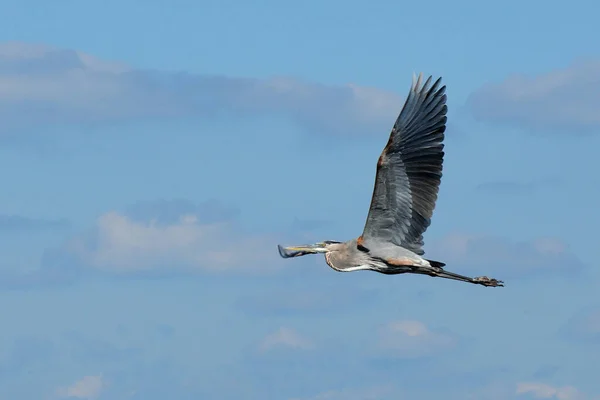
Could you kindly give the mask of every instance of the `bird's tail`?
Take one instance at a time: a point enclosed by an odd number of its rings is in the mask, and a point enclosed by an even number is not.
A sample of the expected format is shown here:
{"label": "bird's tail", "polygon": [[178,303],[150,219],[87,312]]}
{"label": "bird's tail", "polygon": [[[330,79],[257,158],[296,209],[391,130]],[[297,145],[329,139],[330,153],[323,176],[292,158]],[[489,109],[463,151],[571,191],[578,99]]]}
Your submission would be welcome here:
{"label": "bird's tail", "polygon": [[443,268],[446,264],[442,262],[431,260],[425,260],[429,262],[432,267],[437,268],[435,267]]}

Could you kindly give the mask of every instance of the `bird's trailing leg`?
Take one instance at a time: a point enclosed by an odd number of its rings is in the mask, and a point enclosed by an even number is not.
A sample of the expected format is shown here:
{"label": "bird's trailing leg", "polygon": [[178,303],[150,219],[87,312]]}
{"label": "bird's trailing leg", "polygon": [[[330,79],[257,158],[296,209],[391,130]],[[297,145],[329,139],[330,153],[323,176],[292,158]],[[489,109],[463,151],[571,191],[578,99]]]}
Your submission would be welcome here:
{"label": "bird's trailing leg", "polygon": [[442,278],[449,279],[492,287],[504,287],[503,281],[502,281],[484,276],[472,278],[444,270],[442,267],[438,267],[414,266],[411,272],[414,273],[428,275],[434,277],[438,277]]}

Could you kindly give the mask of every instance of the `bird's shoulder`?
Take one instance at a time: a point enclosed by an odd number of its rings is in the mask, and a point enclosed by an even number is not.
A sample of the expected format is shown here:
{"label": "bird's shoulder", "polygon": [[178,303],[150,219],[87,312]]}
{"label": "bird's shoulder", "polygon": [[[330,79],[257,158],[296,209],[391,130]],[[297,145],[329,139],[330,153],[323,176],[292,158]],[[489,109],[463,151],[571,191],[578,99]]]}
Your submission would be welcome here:
{"label": "bird's shoulder", "polygon": [[418,258],[419,256],[415,253],[390,241],[380,240],[373,238],[364,238],[361,236],[356,241],[356,245],[359,250],[367,252],[372,256],[385,259],[388,258]]}

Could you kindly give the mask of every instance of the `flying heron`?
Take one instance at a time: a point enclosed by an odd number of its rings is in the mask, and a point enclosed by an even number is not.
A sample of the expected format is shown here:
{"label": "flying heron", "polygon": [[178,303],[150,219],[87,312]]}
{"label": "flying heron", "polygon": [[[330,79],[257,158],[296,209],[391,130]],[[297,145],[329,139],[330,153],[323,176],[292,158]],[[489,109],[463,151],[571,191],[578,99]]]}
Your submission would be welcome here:
{"label": "flying heron", "polygon": [[445,85],[440,87],[441,78],[437,79],[430,88],[431,76],[422,85],[422,73],[416,78],[413,74],[413,81],[405,103],[391,131],[389,139],[378,160],[374,189],[369,211],[362,235],[357,238],[342,242],[328,240],[314,244],[284,247],[278,244],[279,254],[284,258],[323,253],[326,262],[334,271],[345,272],[368,270],[390,275],[408,273],[426,275],[493,287],[504,286],[502,281],[484,276],[480,277],[468,277],[444,270],[445,263],[423,258],[423,234],[429,226],[437,198],[442,175],[444,151],[443,139],[446,128],[447,112]]}

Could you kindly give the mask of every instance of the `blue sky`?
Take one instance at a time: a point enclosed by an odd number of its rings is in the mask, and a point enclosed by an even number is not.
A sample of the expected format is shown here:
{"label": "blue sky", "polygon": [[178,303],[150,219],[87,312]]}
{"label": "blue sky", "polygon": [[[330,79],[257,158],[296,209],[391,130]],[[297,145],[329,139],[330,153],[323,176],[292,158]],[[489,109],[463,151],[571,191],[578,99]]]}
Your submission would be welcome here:
{"label": "blue sky", "polygon": [[[594,171],[600,138],[600,53],[597,44],[597,3],[576,0],[561,8],[545,2],[434,1],[426,4],[404,2],[312,1],[57,1],[0,1],[0,179],[5,185],[0,201],[0,302],[4,321],[0,333],[0,399],[265,399],[288,400],[517,399],[598,400],[600,393],[595,367],[600,357],[600,272],[597,267],[600,183]],[[281,260],[275,244],[350,239],[361,234],[372,191],[376,162],[416,71],[444,77],[449,107],[444,176],[432,224],[425,236],[425,253],[458,273],[493,276],[506,282],[505,288],[494,289],[420,276],[386,276],[368,272],[341,274],[330,270],[321,257]]]}

